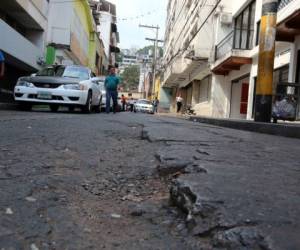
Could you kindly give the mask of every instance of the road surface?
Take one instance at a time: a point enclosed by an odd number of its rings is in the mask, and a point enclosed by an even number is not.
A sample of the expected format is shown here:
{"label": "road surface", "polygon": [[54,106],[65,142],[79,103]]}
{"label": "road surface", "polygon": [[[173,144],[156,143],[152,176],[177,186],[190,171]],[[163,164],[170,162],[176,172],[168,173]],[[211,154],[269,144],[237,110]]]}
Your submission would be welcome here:
{"label": "road surface", "polygon": [[15,111],[0,111],[0,249],[205,249],[299,249],[300,188],[299,140],[221,128],[177,119],[158,116],[126,113],[110,114],[53,113],[46,111],[23,112]]}

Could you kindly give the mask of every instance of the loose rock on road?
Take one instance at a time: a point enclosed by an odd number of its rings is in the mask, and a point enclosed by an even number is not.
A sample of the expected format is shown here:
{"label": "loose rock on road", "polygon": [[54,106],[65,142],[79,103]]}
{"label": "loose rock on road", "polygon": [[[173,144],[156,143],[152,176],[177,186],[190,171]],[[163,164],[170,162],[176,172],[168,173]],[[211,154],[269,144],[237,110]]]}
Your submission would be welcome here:
{"label": "loose rock on road", "polygon": [[121,113],[115,115],[97,114],[88,115],[63,113],[0,111],[0,249],[299,249],[300,188],[299,140],[226,129],[172,118]]}

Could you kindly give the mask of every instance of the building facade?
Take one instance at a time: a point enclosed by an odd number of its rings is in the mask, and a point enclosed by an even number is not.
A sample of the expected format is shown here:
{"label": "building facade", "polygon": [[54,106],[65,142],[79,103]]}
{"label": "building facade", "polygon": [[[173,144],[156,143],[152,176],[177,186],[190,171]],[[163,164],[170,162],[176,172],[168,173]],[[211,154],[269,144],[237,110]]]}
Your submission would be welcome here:
{"label": "building facade", "polygon": [[118,47],[119,39],[119,35],[116,22],[117,20],[116,6],[113,4],[105,0],[100,0],[98,6],[98,11],[100,15],[100,25],[98,26],[98,30],[100,33],[100,37],[103,42],[104,45],[105,53],[107,56],[109,65],[118,67],[117,62],[117,56],[120,52],[120,49]]}
{"label": "building facade", "polygon": [[88,66],[95,72],[96,58],[96,37],[97,37],[95,24],[90,7],[87,0],[79,1],[67,1],[59,0],[54,2],[50,1],[47,44],[48,43],[46,60],[48,64],[58,63],[61,64],[79,64]]}
{"label": "building facade", "polygon": [[[8,1],[1,1],[0,8],[0,32],[1,36],[0,43],[0,50],[4,53],[5,59],[5,75],[3,79],[1,79],[1,93],[9,94],[12,99],[11,93],[18,78],[23,75],[29,74],[38,70],[43,65],[45,60],[44,55],[44,50],[46,41],[48,22],[49,1],[45,0],[12,0]],[[6,98],[1,95],[1,99]]]}
{"label": "building facade", "polygon": [[[164,84],[173,86],[173,100],[180,92],[185,101],[185,105],[191,105],[198,115],[225,118],[252,119],[254,112],[254,103],[257,72],[259,35],[262,1],[238,0],[229,1],[223,0],[218,5],[216,0],[208,4],[206,14],[201,15],[201,0],[199,3],[198,16],[204,16],[205,24],[201,21],[196,34],[199,38],[198,42],[202,46],[207,45],[207,63],[202,69],[196,68],[194,73],[184,74],[183,69],[187,67],[192,71],[192,63],[188,61],[182,61],[182,56],[173,56],[171,67],[167,67],[164,73]],[[276,44],[273,91],[275,95],[277,82],[292,82],[299,81],[299,37],[300,25],[299,18],[300,0],[280,0],[277,18]],[[167,51],[177,50],[172,43],[172,38],[177,36],[176,28],[169,24],[169,18],[175,20],[175,27],[180,20],[180,12],[170,12],[168,15],[166,37],[166,46],[165,61],[172,57],[172,53]],[[180,1],[169,1],[169,10],[181,9]],[[181,41],[179,47],[183,51],[188,51],[183,41]],[[189,84],[181,84],[177,79],[188,79]],[[201,48],[196,48],[195,56],[201,56]],[[189,5],[191,13],[194,5]],[[177,7],[172,7],[176,3]]]}

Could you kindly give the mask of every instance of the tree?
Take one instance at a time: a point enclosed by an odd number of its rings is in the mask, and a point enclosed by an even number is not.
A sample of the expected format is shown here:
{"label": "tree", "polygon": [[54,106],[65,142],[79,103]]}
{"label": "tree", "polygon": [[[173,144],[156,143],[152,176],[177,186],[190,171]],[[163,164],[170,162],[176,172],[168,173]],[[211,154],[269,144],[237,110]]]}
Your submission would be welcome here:
{"label": "tree", "polygon": [[[147,54],[145,55],[148,55],[150,50],[151,50],[153,55],[154,51],[154,46],[152,45],[148,46],[147,46],[138,50],[137,53],[138,54],[143,55]],[[163,51],[162,47],[158,47],[160,57],[164,56],[163,55]]]}
{"label": "tree", "polygon": [[140,67],[136,65],[131,65],[133,66],[129,66],[123,70],[125,71],[120,75],[123,88],[127,91],[134,90],[135,90],[138,88],[140,75]]}

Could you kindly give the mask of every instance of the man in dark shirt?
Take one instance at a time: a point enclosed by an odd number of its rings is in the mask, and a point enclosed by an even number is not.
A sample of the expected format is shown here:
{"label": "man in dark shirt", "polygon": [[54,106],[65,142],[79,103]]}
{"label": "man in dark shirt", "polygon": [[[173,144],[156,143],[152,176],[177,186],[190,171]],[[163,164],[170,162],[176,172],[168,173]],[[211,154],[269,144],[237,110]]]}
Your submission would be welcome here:
{"label": "man in dark shirt", "polygon": [[0,50],[0,78],[4,77],[5,63],[4,65],[5,60],[3,52]]}
{"label": "man in dark shirt", "polygon": [[118,86],[120,82],[119,78],[116,76],[115,69],[113,66],[110,70],[110,72],[109,76],[106,77],[105,81],[106,97],[106,113],[109,113],[110,111],[110,101],[112,98],[113,102],[113,112],[116,113],[117,105],[118,91]]}

